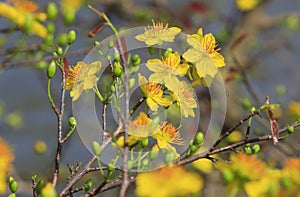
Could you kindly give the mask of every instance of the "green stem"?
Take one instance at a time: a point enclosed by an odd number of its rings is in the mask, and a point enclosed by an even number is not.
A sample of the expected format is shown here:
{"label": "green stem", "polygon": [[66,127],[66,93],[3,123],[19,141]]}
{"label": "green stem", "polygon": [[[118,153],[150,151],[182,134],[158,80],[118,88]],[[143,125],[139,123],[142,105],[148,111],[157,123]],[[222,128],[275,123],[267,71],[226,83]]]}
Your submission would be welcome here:
{"label": "green stem", "polygon": [[101,94],[98,88],[98,86],[97,86],[93,89],[98,98],[101,102],[104,102],[104,99]]}
{"label": "green stem", "polygon": [[48,91],[47,89],[48,98],[50,102],[52,108],[55,109],[56,109],[56,107],[51,95],[51,79],[48,79],[48,87],[47,85]]}

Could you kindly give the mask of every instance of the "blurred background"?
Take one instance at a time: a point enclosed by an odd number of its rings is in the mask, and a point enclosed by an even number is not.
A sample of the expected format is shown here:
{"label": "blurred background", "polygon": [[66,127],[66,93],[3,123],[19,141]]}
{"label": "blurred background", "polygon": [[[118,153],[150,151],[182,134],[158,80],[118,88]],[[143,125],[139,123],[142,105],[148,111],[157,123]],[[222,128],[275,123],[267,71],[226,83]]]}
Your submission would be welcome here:
{"label": "blurred background", "polygon": [[[109,28],[104,28],[93,38],[88,38],[88,33],[101,22],[96,14],[88,8],[86,4],[91,4],[100,11],[104,11],[108,15],[115,26],[120,29],[151,25],[153,20],[167,23],[171,26],[180,27],[184,33],[195,33],[199,27],[203,27],[204,33],[213,33],[222,49],[221,53],[225,56],[226,67],[221,70],[225,83],[227,94],[227,113],[224,129],[229,128],[246,114],[250,107],[262,105],[266,96],[270,96],[271,103],[279,103],[282,107],[276,114],[280,127],[286,126],[300,116],[300,93],[299,89],[300,75],[300,41],[299,37],[300,33],[300,0],[283,1],[279,0],[270,0],[262,1],[252,10],[244,10],[238,7],[234,0],[213,0],[209,1],[193,0],[182,1],[178,0],[100,0],[83,2],[76,12],[74,23],[68,25],[64,24],[64,15],[58,15],[59,19],[55,21],[56,30],[54,36],[57,42],[61,33],[75,28],[77,34],[77,39],[70,49],[69,64],[73,65],[83,59],[96,40],[100,41],[112,34]],[[47,98],[47,80],[45,64],[39,62],[39,58],[51,58],[51,52],[46,52],[39,57],[35,53],[35,49],[39,49],[43,44],[43,39],[33,35],[26,38],[26,44],[22,44],[22,53],[11,56],[20,43],[24,34],[20,31],[12,31],[16,27],[4,17],[0,17],[0,136],[12,146],[15,157],[13,164],[13,174],[21,180],[20,191],[20,196],[31,196],[30,176],[37,174],[46,180],[50,178],[53,171],[54,157],[56,149],[56,140],[57,120]],[[63,148],[62,167],[62,176],[68,176],[67,164],[75,165],[77,161],[86,162],[91,156],[75,132]],[[261,145],[265,152],[265,158],[279,166],[287,156],[299,156],[299,133],[277,146]],[[60,93],[60,77],[57,73],[52,84],[54,101],[58,102]],[[256,120],[253,126],[258,134],[265,134],[269,132],[265,125]],[[65,118],[72,116],[71,101],[68,97]],[[46,1],[36,0],[40,11],[45,11]],[[111,196],[113,191],[103,193],[103,196]],[[134,196],[133,188],[130,188],[129,196]],[[60,5],[61,1],[53,1]],[[65,121],[65,128],[69,127]]]}

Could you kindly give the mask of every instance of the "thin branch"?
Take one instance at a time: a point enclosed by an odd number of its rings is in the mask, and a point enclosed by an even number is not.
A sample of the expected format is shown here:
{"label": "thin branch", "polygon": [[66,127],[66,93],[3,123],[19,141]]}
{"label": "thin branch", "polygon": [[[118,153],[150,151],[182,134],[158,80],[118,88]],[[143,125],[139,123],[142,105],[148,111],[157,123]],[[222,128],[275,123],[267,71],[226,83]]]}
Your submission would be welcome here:
{"label": "thin branch", "polygon": [[245,86],[253,100],[254,100],[255,104],[257,107],[261,105],[260,104],[258,97],[255,92],[249,81],[248,77],[242,66],[234,54],[232,56],[234,62],[239,68],[242,75],[242,80]]}
{"label": "thin branch", "polygon": [[255,112],[250,112],[246,117],[242,119],[235,125],[231,128],[226,131],[223,135],[221,135],[210,149],[210,151],[211,151],[217,147],[221,142],[235,130],[245,122],[251,118],[252,117],[259,114],[257,111],[253,111]]}
{"label": "thin branch", "polygon": [[64,69],[62,69],[62,82],[61,99],[60,112],[58,116],[57,117],[58,121],[58,125],[57,142],[57,147],[55,161],[55,169],[52,183],[54,187],[57,185],[59,172],[59,169],[61,154],[63,140],[62,142],[62,125],[64,112],[65,104],[65,97],[66,87],[65,89],[66,78]]}
{"label": "thin branch", "polygon": [[133,107],[130,111],[130,115],[133,115],[140,105],[145,101],[146,97],[144,95],[143,97],[138,100],[138,101]]}

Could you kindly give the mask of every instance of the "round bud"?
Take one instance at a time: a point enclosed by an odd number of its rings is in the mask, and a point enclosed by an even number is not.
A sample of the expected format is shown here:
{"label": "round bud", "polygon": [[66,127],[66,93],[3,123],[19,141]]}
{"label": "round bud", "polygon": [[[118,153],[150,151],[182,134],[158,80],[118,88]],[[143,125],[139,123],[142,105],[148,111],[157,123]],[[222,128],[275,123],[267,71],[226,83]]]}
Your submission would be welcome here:
{"label": "round bud", "polygon": [[7,196],[9,197],[16,197],[16,194],[14,193],[12,193]]}
{"label": "round bud", "polygon": [[74,117],[70,117],[68,123],[69,121],[69,124],[71,128],[76,127],[77,123],[75,118]]}
{"label": "round bud", "polygon": [[131,58],[133,63],[134,62],[135,62],[139,60],[140,58],[138,54],[134,54]]}
{"label": "round bud", "polygon": [[150,150],[150,159],[152,160],[156,159],[159,154],[159,149],[155,149],[152,148],[151,152]]}
{"label": "round bud", "polygon": [[54,37],[53,34],[47,34],[46,38],[44,39],[44,43],[48,46],[54,45],[53,44]]}
{"label": "round bud", "polygon": [[127,169],[130,169],[128,170],[132,169],[133,165],[134,165],[134,161],[132,160],[128,160],[127,163]]}
{"label": "round bud", "polygon": [[134,87],[135,83],[135,78],[130,78],[129,81],[129,87],[130,89]]}
{"label": "round bud", "polygon": [[114,54],[114,61],[116,62],[120,62],[121,58],[120,54],[116,52]]}
{"label": "round bud", "polygon": [[172,152],[167,152],[164,159],[165,163],[170,164],[171,164],[171,161],[172,163],[175,158],[175,154]]}
{"label": "round bud", "polygon": [[92,188],[93,184],[92,180],[90,179],[89,179],[84,183],[84,187],[83,185],[85,191],[87,192],[88,191]]}
{"label": "round bud", "polygon": [[149,46],[151,47],[148,47],[148,51],[150,55],[154,55],[155,53],[155,48],[153,46]]}
{"label": "round bud", "polygon": [[231,183],[233,181],[234,177],[234,176],[233,172],[229,169],[225,169],[222,173],[222,176],[226,183]]}
{"label": "round bud", "polygon": [[95,47],[100,46],[100,42],[99,41],[95,41],[94,44]]}
{"label": "round bud", "polygon": [[289,132],[287,133],[293,133],[294,131],[294,127],[293,126],[289,126],[287,131]]}
{"label": "round bud", "polygon": [[55,26],[53,22],[49,22],[47,25],[47,30],[48,34],[53,34],[55,31]]}
{"label": "round bud", "polygon": [[64,21],[66,25],[70,25],[73,24],[73,23],[75,19],[76,14],[75,10],[71,7],[69,7],[65,10],[64,15]]}
{"label": "round bud", "polygon": [[191,153],[195,153],[198,149],[198,147],[194,145],[190,146],[189,145],[189,149]]}
{"label": "round bud", "polygon": [[98,156],[101,154],[101,148],[100,144],[96,141],[93,141],[92,144],[92,149],[94,154]]}
{"label": "round bud", "polygon": [[51,79],[53,78],[56,72],[56,64],[54,60],[52,60],[48,66],[47,73],[48,78]]}
{"label": "round bud", "polygon": [[30,33],[32,30],[32,26],[34,21],[34,17],[33,14],[28,14],[30,13],[26,14],[26,16],[24,26],[24,30],[28,33]]}
{"label": "round bud", "polygon": [[133,66],[136,67],[140,65],[141,61],[141,59],[139,57],[137,60],[133,62]]}
{"label": "round bud", "polygon": [[113,68],[113,72],[116,77],[120,77],[123,73],[123,69],[120,63],[119,62],[115,62]]}
{"label": "round bud", "polygon": [[112,41],[110,41],[108,46],[110,47],[108,48],[113,48],[114,46],[114,42]]}
{"label": "round bud", "polygon": [[57,39],[58,45],[62,46],[66,44],[68,40],[68,35],[65,33],[63,33],[59,35]]}
{"label": "round bud", "polygon": [[111,85],[110,88],[110,89],[113,94],[116,90],[114,85]]}
{"label": "round bud", "polygon": [[143,161],[142,159],[142,167],[147,168],[149,167],[149,163],[150,163],[148,159],[144,159]]}
{"label": "round bud", "polygon": [[68,34],[67,40],[68,38],[68,44],[71,45],[76,39],[76,34],[75,30],[70,30]]}
{"label": "round bud", "polygon": [[12,193],[16,193],[16,192],[18,188],[18,183],[14,180],[13,180],[9,182],[9,186],[10,190]]}
{"label": "round bud", "polygon": [[260,149],[260,145],[259,144],[255,144],[252,148],[252,152],[255,154],[259,153]]}
{"label": "round bud", "polygon": [[204,134],[201,132],[197,132],[196,137],[195,135],[195,140],[194,140],[196,145],[202,145],[202,144],[204,140]]}
{"label": "round bud", "polygon": [[256,110],[256,108],[255,107],[251,107],[249,111],[250,112],[255,112]]}
{"label": "round bud", "polygon": [[249,155],[252,154],[252,150],[251,147],[245,147],[245,150],[244,148],[245,153]]}
{"label": "round bud", "polygon": [[146,137],[147,138],[143,138],[141,141],[141,145],[143,149],[144,148],[148,146],[149,139]]}
{"label": "round bud", "polygon": [[60,47],[58,47],[56,51],[59,56],[63,54],[63,49]]}
{"label": "round bud", "polygon": [[56,20],[54,19],[57,17],[58,11],[56,4],[54,2],[50,2],[50,4],[49,2],[46,9],[47,17],[50,21]]}

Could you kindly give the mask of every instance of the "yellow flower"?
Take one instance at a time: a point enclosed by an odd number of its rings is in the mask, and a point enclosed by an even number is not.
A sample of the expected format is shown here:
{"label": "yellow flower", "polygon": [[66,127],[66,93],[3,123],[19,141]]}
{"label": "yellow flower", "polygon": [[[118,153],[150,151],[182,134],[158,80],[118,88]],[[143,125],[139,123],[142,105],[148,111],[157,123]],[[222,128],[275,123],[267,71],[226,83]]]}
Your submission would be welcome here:
{"label": "yellow flower", "polygon": [[198,34],[188,35],[187,36],[187,41],[189,45],[193,48],[187,50],[183,55],[183,59],[184,58],[195,65],[198,76],[202,79],[202,78],[209,77],[214,78],[218,70],[218,68],[225,66],[224,57],[219,53],[217,52],[221,49],[218,46],[214,37],[211,33],[204,35],[203,36],[202,29],[201,27],[198,31]]}
{"label": "yellow flower", "polygon": [[156,45],[154,44],[162,45],[164,41],[165,42],[174,42],[175,36],[182,31],[181,30],[181,29],[176,27],[172,27],[168,28],[168,24],[164,27],[162,23],[155,23],[153,20],[153,26],[151,26],[145,29],[145,33],[137,35],[135,38],[140,41],[145,42],[146,45]]}
{"label": "yellow flower", "polygon": [[[231,154],[230,159],[231,163],[224,163],[218,162],[216,166],[223,174],[224,178],[226,177],[230,179],[231,180],[227,182],[226,189],[230,192],[236,192],[241,191],[245,189],[245,183],[253,181],[259,181],[264,175],[266,171],[266,164],[260,160],[254,155],[248,155],[242,152],[237,153],[239,154]],[[226,176],[229,175],[231,176]]]}
{"label": "yellow flower", "polygon": [[44,39],[47,35],[47,29],[40,23],[37,21],[44,21],[47,17],[45,13],[42,12],[38,13],[36,11],[38,7],[34,2],[26,0],[13,0],[12,2],[12,6],[2,2],[0,2],[0,15],[8,19],[19,26],[21,28],[23,28],[27,19],[28,19],[30,15],[33,15],[33,20],[31,29],[31,33],[35,34]]}
{"label": "yellow flower", "polygon": [[[139,141],[152,135],[156,133],[160,128],[159,124],[157,124],[152,122],[152,119],[149,118],[146,113],[142,112],[140,112],[138,116],[132,121],[129,123],[128,127],[128,131],[129,135],[127,139],[127,143],[130,147],[134,145]],[[124,147],[124,136],[120,136],[116,142],[117,145],[121,147]]]}
{"label": "yellow flower", "polygon": [[184,76],[189,68],[189,66],[186,62],[182,63],[181,64],[181,59],[179,54],[177,53],[171,53],[169,56],[161,60],[159,59],[152,59],[148,60],[146,66],[147,66],[149,70],[155,72],[149,77],[149,81],[159,83],[165,84],[166,83],[172,83],[173,78],[176,76]]}
{"label": "yellow flower", "polygon": [[254,9],[258,4],[260,0],[235,0],[235,2],[237,6],[238,9],[242,11],[249,11]]}
{"label": "yellow flower", "polygon": [[298,158],[288,158],[285,162],[284,168],[283,168],[282,172],[283,178],[282,182],[286,183],[285,184],[285,188],[284,189],[283,187],[281,192],[285,195],[283,196],[295,196],[292,194],[300,194],[300,187],[299,189],[300,181],[300,159]]}
{"label": "yellow flower", "polygon": [[57,195],[57,191],[56,193],[55,187],[54,189],[52,183],[47,183],[45,187],[42,189],[41,194],[43,197],[56,197]]}
{"label": "yellow flower", "polygon": [[75,12],[78,11],[84,2],[84,0],[61,0],[61,9],[64,14],[68,8],[72,8]]}
{"label": "yellow flower", "polygon": [[300,118],[300,102],[293,101],[289,103],[287,111],[288,111],[289,116],[291,116],[293,118]]}
{"label": "yellow flower", "polygon": [[169,90],[173,92],[172,95],[175,101],[176,100],[181,112],[185,118],[189,116],[190,116],[194,117],[195,115],[193,109],[196,108],[197,108],[197,104],[193,94],[193,89],[184,81],[180,81],[176,78],[174,78],[172,82],[173,83],[170,83],[166,84],[166,86]]}
{"label": "yellow flower", "polygon": [[6,176],[7,172],[11,170],[12,166],[12,163],[14,159],[13,151],[12,150],[6,142],[0,137],[0,194],[4,194],[6,190],[6,183],[7,181]]}
{"label": "yellow flower", "polygon": [[150,197],[157,197],[157,196],[161,197],[182,196],[188,196],[196,193],[200,191],[203,187],[203,181],[201,177],[197,174],[186,170],[182,167],[166,167],[164,168],[150,172],[138,174],[136,181],[136,188],[135,192],[137,196]]}
{"label": "yellow flower", "polygon": [[208,173],[212,172],[213,168],[213,162],[211,160],[207,159],[200,159],[198,160],[193,162],[193,166],[199,170],[207,174],[210,174]]}
{"label": "yellow flower", "polygon": [[252,181],[245,183],[245,190],[248,196],[251,197],[264,197],[277,196],[277,194],[279,194],[280,187],[280,182],[281,174],[282,174],[280,170],[269,170],[262,176],[261,176],[259,180]]}
{"label": "yellow flower", "polygon": [[140,88],[143,94],[146,98],[146,102],[149,107],[152,111],[157,111],[159,106],[158,105],[158,104],[162,106],[169,106],[173,103],[167,98],[163,98],[163,91],[162,86],[154,82],[148,82],[146,78],[143,76],[139,74],[138,77]]}
{"label": "yellow flower", "polygon": [[73,99],[73,101],[76,101],[80,96],[83,91],[83,90],[87,90],[92,89],[96,86],[97,82],[99,79],[96,75],[100,70],[102,66],[102,64],[100,61],[96,61],[90,64],[87,64],[81,61],[74,66],[75,67],[69,66],[67,73],[66,71],[66,88],[67,90],[71,89],[71,90],[70,94]]}
{"label": "yellow flower", "polygon": [[169,145],[173,144],[180,145],[184,145],[184,142],[180,136],[180,134],[176,129],[171,123],[163,122],[159,131],[154,135],[152,137],[157,140],[158,147],[163,149],[164,148],[168,148]]}

